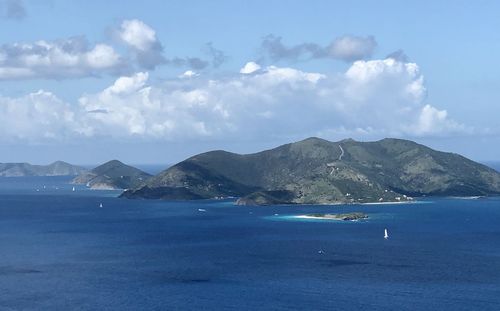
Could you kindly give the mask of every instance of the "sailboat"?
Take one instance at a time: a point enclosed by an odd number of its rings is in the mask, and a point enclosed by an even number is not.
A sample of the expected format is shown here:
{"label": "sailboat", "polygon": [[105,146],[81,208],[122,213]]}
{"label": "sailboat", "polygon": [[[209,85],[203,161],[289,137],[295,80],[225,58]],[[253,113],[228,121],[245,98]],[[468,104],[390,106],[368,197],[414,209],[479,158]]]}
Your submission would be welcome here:
{"label": "sailboat", "polygon": [[386,228],[384,231],[384,239],[388,239],[389,238],[388,231]]}
{"label": "sailboat", "polygon": [[75,187],[73,187],[72,190],[74,193],[76,191]]}
{"label": "sailboat", "polygon": [[101,208],[103,208],[103,204],[101,202],[99,206]]}

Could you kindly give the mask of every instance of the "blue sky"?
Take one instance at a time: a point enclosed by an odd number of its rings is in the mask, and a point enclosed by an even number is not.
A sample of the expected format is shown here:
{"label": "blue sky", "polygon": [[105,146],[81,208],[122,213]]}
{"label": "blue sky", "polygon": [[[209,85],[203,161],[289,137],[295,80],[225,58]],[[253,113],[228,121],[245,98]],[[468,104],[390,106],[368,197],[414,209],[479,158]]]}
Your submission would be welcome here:
{"label": "blue sky", "polygon": [[[0,0],[0,162],[25,161],[40,163],[61,159],[78,163],[95,163],[118,157],[130,163],[171,163],[197,152],[222,148],[239,152],[251,152],[314,135],[334,140],[351,137],[361,140],[373,140],[388,136],[412,139],[439,149],[461,153],[478,160],[500,160],[499,94],[500,4],[495,1],[164,1],[38,1]],[[248,62],[258,66],[258,70],[239,73]]]}

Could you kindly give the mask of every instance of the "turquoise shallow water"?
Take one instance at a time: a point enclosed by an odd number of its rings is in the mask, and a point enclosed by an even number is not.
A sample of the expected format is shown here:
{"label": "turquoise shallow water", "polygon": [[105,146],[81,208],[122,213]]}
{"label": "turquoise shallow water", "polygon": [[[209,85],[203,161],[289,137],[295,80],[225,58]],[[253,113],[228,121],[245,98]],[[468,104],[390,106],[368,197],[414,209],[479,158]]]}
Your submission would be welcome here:
{"label": "turquoise shallow water", "polygon": [[[431,198],[422,203],[397,205],[237,207],[229,201],[179,202],[127,200],[116,198],[117,192],[90,191],[79,186],[74,193],[66,178],[1,178],[0,186],[0,310],[222,310],[226,309],[253,310],[500,310],[500,198],[470,200],[443,198]],[[359,210],[370,215],[369,220],[356,222],[320,221],[299,221],[288,216],[310,213],[341,213]],[[383,240],[383,228],[389,228],[390,240]]]}

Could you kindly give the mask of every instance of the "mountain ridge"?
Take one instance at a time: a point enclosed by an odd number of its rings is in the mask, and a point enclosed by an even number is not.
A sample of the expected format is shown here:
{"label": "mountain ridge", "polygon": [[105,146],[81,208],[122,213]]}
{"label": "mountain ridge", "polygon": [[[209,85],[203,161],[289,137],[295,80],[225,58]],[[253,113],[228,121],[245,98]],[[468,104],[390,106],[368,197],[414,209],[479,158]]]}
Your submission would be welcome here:
{"label": "mountain ridge", "polygon": [[203,199],[225,197],[240,197],[239,204],[318,204],[397,201],[407,200],[412,196],[435,195],[481,195],[500,194],[500,174],[487,166],[472,161],[458,154],[441,152],[409,140],[389,138],[371,142],[359,142],[348,138],[335,143],[317,137],[312,137],[252,154],[238,154],[220,150],[206,152],[191,157],[158,174],[142,185],[123,193],[122,197],[130,198],[183,199]]}

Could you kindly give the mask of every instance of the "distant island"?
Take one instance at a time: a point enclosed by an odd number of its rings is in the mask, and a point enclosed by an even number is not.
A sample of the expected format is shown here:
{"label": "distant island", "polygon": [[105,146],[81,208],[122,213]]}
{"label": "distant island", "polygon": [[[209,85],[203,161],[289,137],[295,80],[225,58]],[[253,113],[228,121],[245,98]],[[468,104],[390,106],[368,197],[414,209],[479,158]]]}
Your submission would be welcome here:
{"label": "distant island", "polygon": [[151,175],[136,168],[125,164],[117,160],[112,160],[101,165],[89,171],[84,172],[72,180],[72,183],[77,184],[83,184],[94,190],[104,190],[127,189],[140,186],[149,179]]}
{"label": "distant island", "polygon": [[406,202],[417,196],[483,196],[500,194],[500,173],[484,165],[477,163],[457,154],[437,151],[412,141],[397,139],[384,139],[373,142],[361,142],[350,139],[334,142],[314,137],[257,153],[244,155],[221,151],[213,151],[196,155],[169,168],[138,186],[125,191],[121,196],[125,198],[188,200],[239,197],[237,204],[246,205],[364,203],[384,202]]}
{"label": "distant island", "polygon": [[351,212],[353,213],[335,214],[317,214],[319,213],[294,216],[297,218],[313,219],[330,220],[354,221],[355,221],[368,218],[368,215],[364,213],[358,212]]}
{"label": "distant island", "polygon": [[0,163],[0,177],[16,177],[39,176],[75,176],[83,173],[87,171],[84,167],[77,166],[61,161],[57,161],[48,165],[34,165],[27,163]]}

